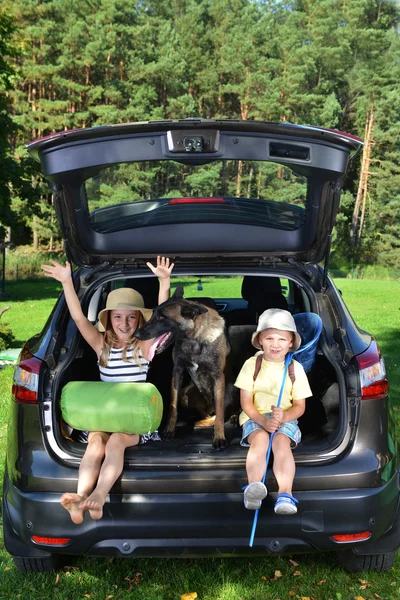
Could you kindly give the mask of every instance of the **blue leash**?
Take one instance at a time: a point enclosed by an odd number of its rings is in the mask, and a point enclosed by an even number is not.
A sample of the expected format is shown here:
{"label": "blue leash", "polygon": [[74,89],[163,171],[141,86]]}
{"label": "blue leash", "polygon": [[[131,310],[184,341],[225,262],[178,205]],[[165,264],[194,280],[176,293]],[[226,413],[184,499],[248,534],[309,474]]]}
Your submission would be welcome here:
{"label": "blue leash", "polygon": [[[294,353],[287,353],[285,360],[285,365],[283,377],[279,394],[277,405],[278,408],[280,405],[287,374],[289,365],[292,359]],[[273,438],[276,432],[273,432],[270,437],[268,448],[266,456],[266,469],[262,479],[262,483],[264,484],[266,477],[268,465],[269,460],[271,451]],[[256,509],[253,521],[253,524],[249,542],[249,547],[252,547],[254,539],[258,518],[259,509]]]}

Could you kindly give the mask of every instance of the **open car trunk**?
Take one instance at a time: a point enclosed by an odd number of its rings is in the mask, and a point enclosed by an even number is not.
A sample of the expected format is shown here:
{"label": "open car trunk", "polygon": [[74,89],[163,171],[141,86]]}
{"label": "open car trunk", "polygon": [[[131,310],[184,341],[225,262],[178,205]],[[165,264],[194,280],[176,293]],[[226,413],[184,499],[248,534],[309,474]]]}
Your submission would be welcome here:
{"label": "open car trunk", "polygon": [[[236,297],[205,297],[204,289],[212,288],[213,280],[223,281],[223,276],[198,275],[180,278],[190,290],[190,285],[196,288],[195,295],[189,298],[214,307],[224,317],[230,346],[226,383],[225,433],[228,445],[221,453],[212,448],[213,429],[212,422],[204,423],[205,414],[197,412],[191,405],[179,408],[176,439],[172,441],[151,442],[126,450],[126,469],[154,469],[179,467],[183,469],[215,467],[244,469],[246,449],[240,446],[241,430],[237,418],[240,411],[239,391],[233,384],[244,361],[257,352],[250,343],[252,333],[255,329],[259,312],[270,307],[285,307],[294,314],[312,311],[316,301],[311,290],[305,291],[304,287],[294,280],[272,276],[234,276],[230,273],[227,281],[236,285]],[[329,355],[326,333],[323,332],[316,352],[314,365],[308,374],[313,396],[306,401],[306,411],[299,423],[304,438],[295,452],[296,460],[319,460],[338,444],[340,433],[340,416],[345,400],[343,392],[341,400],[339,391],[343,386],[343,376]],[[78,431],[69,432],[65,426],[63,433],[60,406],[61,389],[70,381],[99,380],[99,373],[95,354],[77,332],[67,345],[68,351],[62,355],[62,363],[58,367],[52,390],[55,406],[55,417],[59,427],[56,436],[58,446],[65,460],[78,464],[86,447]],[[143,294],[146,306],[153,307],[157,304],[158,281],[155,277],[128,278],[103,282],[96,290],[96,284],[90,284],[81,301],[90,321],[95,323],[99,310],[104,307],[105,298],[110,290],[121,285],[133,287]],[[164,403],[164,414],[159,430],[161,434],[167,418],[171,387],[172,363],[172,347],[156,355],[149,368],[148,379],[160,390]],[[246,290],[247,300],[240,295],[250,282],[253,289],[253,299],[250,291]],[[263,300],[263,289],[266,294]]]}

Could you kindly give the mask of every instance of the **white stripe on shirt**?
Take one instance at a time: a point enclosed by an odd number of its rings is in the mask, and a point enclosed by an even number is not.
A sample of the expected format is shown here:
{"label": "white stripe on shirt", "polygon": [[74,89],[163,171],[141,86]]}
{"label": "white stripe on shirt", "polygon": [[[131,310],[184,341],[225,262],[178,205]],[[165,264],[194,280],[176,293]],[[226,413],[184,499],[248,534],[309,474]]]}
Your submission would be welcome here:
{"label": "white stripe on shirt", "polygon": [[100,378],[102,381],[111,382],[142,382],[146,381],[149,366],[149,362],[144,359],[140,349],[138,355],[139,365],[135,362],[133,357],[134,353],[132,349],[126,351],[126,358],[131,362],[125,362],[122,358],[123,349],[111,349],[106,367],[99,364]]}

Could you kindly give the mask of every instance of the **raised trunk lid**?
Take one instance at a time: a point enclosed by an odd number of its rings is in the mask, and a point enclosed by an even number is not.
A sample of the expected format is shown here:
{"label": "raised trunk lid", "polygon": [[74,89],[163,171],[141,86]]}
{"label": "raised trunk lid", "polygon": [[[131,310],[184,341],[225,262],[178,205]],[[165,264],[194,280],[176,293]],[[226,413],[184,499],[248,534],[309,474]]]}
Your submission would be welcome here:
{"label": "raised trunk lid", "polygon": [[329,241],[339,204],[340,192],[349,161],[362,146],[362,141],[353,136],[316,128],[253,121],[207,120],[194,120],[139,123],[79,130],[57,134],[28,144],[28,152],[41,162],[44,175],[54,190],[54,204],[71,259],[81,266],[95,266],[105,261],[129,264],[140,258],[162,254],[174,257],[175,262],[188,257],[206,257],[210,262],[227,260],[235,256],[250,260],[257,256],[268,262],[292,259],[307,262],[320,262],[329,250]]}

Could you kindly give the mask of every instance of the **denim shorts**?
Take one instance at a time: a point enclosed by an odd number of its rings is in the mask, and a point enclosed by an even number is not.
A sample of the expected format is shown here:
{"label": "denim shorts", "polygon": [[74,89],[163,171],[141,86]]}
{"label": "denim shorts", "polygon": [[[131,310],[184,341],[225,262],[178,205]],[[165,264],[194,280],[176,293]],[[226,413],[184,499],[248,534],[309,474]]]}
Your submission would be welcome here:
{"label": "denim shorts", "polygon": [[[298,420],[296,419],[281,424],[281,425],[276,431],[285,435],[290,438],[291,442],[291,447],[294,448],[300,443],[301,439],[301,432],[298,426]],[[248,436],[254,431],[258,429],[265,429],[250,419],[243,424],[242,429],[242,437],[240,442],[240,446],[249,447],[250,445],[247,440]],[[271,418],[271,413],[267,413],[263,415],[268,418]]]}

